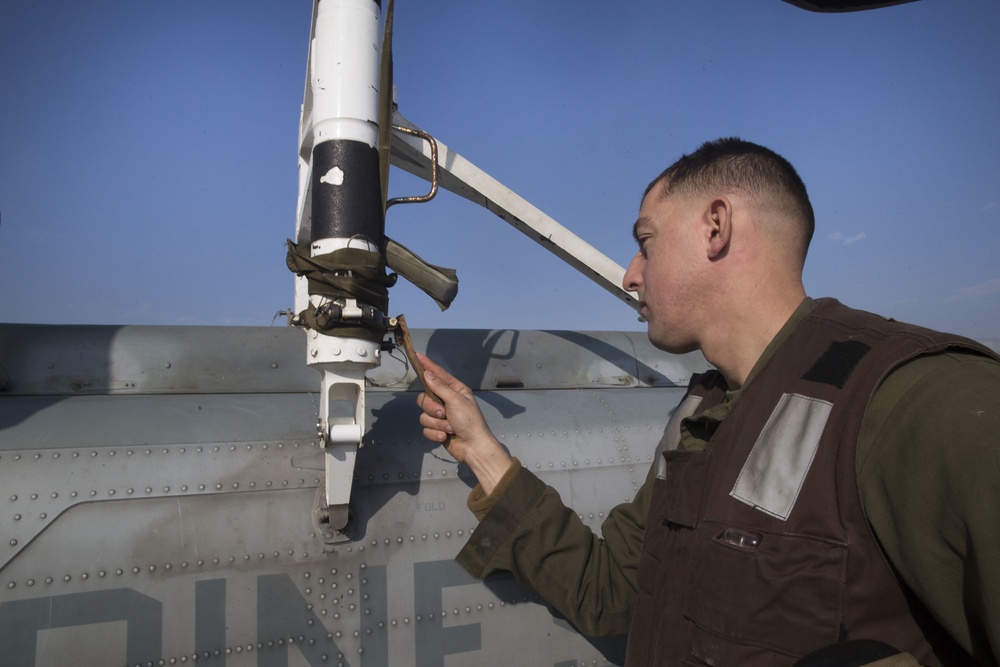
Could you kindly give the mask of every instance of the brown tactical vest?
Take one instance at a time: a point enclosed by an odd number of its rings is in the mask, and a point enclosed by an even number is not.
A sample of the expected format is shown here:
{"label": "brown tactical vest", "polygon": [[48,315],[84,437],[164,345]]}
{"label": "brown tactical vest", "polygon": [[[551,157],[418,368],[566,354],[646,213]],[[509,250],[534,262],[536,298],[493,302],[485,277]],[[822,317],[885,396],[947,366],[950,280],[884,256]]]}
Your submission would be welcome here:
{"label": "brown tactical vest", "polygon": [[626,665],[776,665],[791,665],[803,655],[846,639],[876,639],[913,654],[924,665],[959,665],[971,662],[905,588],[886,561],[865,518],[857,482],[856,451],[866,410],[875,390],[892,369],[917,356],[957,348],[996,356],[972,341],[895,322],[846,307],[831,299],[821,299],[742,393],[701,452],[678,449],[681,418],[722,402],[726,384],[717,371],[694,376],[688,394],[671,420],[661,445],[638,574],[638,595],[628,641]]}

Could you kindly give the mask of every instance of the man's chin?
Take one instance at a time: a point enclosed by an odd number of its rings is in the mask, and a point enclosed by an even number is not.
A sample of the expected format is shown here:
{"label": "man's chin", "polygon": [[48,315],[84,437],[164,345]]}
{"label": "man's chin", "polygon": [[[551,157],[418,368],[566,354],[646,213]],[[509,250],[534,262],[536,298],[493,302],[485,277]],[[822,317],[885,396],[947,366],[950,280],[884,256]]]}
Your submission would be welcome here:
{"label": "man's chin", "polygon": [[648,333],[648,337],[652,345],[658,349],[673,354],[684,354],[695,351],[699,348],[696,343],[688,341],[679,341],[655,337],[652,333]]}

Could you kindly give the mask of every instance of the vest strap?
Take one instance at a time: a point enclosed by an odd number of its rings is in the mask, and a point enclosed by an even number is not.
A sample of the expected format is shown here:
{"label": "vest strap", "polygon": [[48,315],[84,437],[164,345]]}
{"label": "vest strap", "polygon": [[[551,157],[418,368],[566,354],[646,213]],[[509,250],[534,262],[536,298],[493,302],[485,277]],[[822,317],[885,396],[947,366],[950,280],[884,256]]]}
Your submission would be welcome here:
{"label": "vest strap", "polygon": [[666,461],[664,455],[665,451],[672,451],[678,448],[681,438],[680,425],[682,420],[692,416],[702,401],[703,396],[688,394],[677,407],[671,416],[665,429],[664,435],[657,447],[655,454],[655,473],[656,479],[666,479]]}

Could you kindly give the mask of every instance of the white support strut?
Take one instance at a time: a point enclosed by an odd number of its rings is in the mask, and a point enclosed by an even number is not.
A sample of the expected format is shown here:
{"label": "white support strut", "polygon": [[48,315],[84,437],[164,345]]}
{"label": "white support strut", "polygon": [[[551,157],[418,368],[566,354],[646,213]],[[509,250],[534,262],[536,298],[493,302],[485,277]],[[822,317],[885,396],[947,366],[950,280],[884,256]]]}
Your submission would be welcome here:
{"label": "white support strut", "polygon": [[[638,312],[640,308],[635,293],[626,291],[621,287],[625,271],[621,266],[463,157],[437,140],[439,185],[487,209]],[[396,132],[392,144],[392,164],[426,180],[430,180],[430,149],[426,143],[410,135]],[[396,111],[393,118],[394,125],[416,129],[420,129]]]}

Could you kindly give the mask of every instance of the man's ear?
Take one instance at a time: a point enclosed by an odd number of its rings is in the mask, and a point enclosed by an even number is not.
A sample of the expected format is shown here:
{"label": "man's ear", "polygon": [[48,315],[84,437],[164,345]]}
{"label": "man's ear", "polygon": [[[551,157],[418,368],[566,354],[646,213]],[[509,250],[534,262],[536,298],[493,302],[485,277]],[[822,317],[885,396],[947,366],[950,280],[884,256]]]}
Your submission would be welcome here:
{"label": "man's ear", "polygon": [[707,253],[710,260],[720,259],[725,253],[730,243],[732,234],[733,208],[732,202],[725,196],[712,199],[706,211],[707,237]]}

